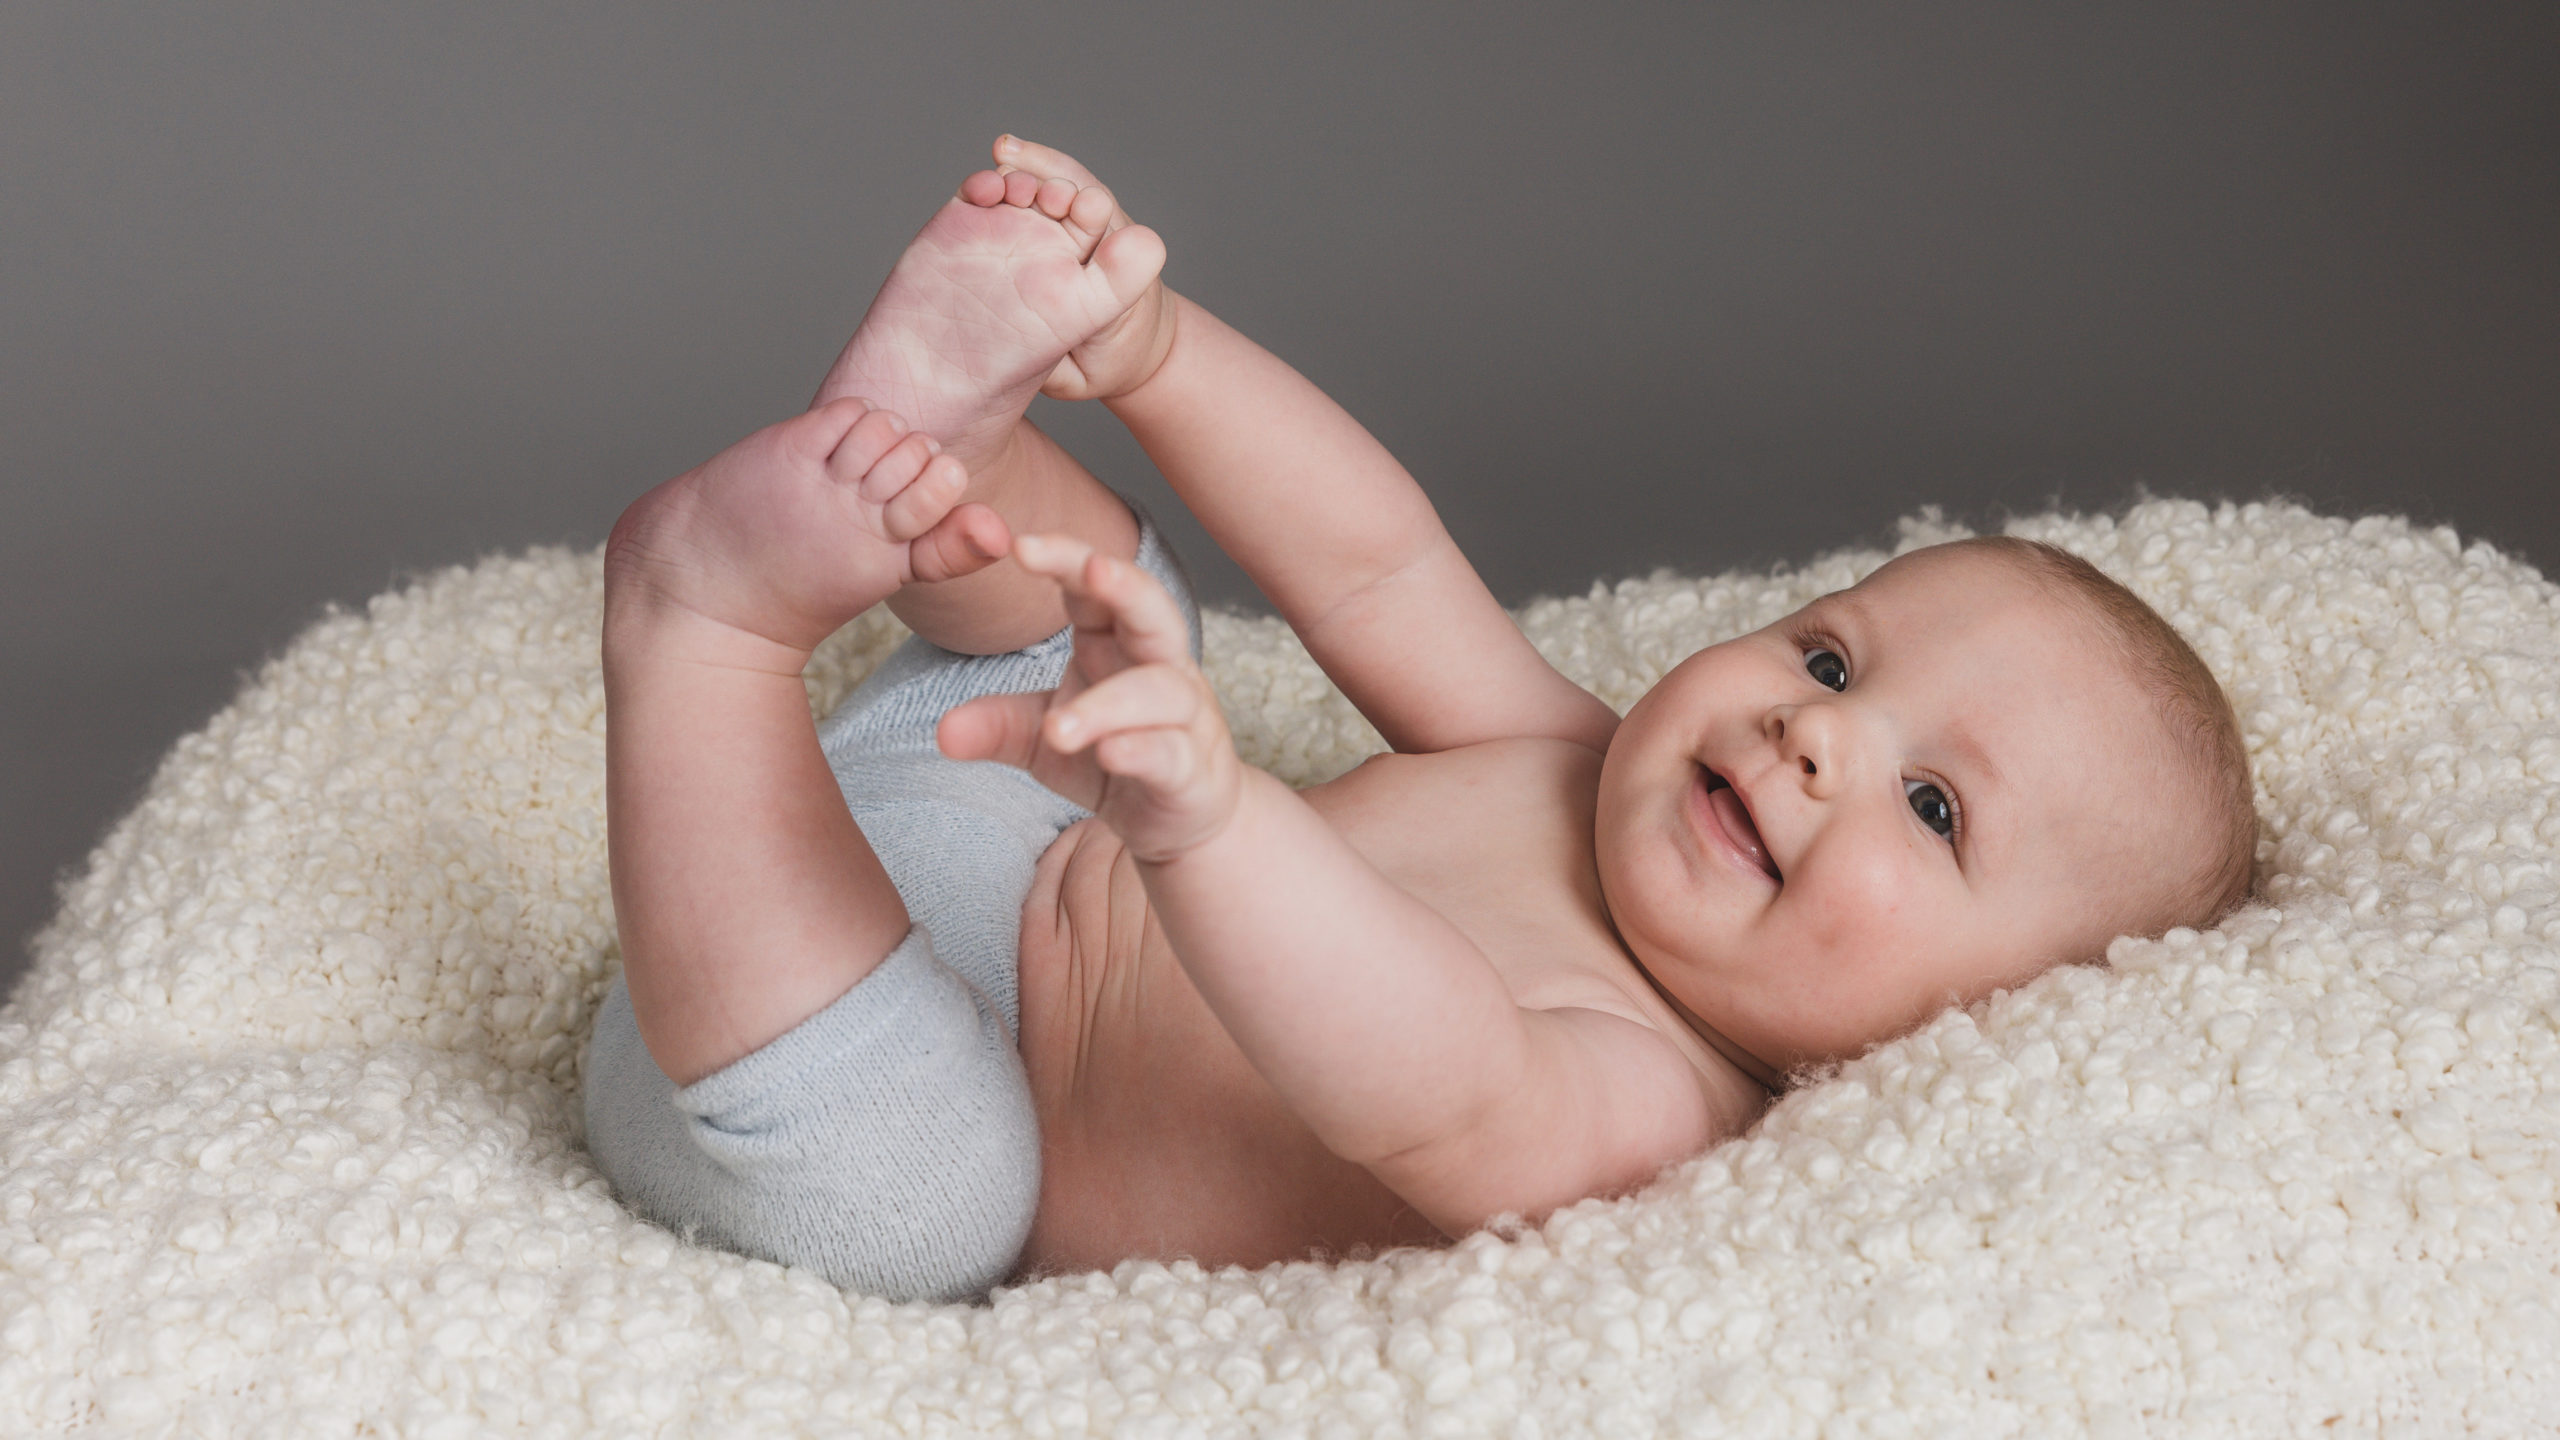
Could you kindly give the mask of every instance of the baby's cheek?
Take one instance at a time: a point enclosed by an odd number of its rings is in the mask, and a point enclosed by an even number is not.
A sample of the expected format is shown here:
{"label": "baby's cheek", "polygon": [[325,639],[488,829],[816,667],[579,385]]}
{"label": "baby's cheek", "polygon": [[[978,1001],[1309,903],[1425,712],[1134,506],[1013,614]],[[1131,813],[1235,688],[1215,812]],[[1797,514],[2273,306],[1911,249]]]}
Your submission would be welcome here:
{"label": "baby's cheek", "polygon": [[1806,901],[1807,941],[1841,970],[1852,974],[1868,971],[1909,950],[1929,927],[1916,904],[1908,870],[1893,855],[1845,848],[1824,857],[1813,884],[1797,898]]}
{"label": "baby's cheek", "polygon": [[1646,930],[1664,922],[1651,918],[1684,915],[1695,902],[1686,887],[1686,876],[1676,854],[1659,845],[1648,846],[1626,833],[1626,827],[1611,828],[1608,823],[1612,817],[1604,810],[1596,830],[1595,860],[1604,897],[1622,925],[1631,921]]}

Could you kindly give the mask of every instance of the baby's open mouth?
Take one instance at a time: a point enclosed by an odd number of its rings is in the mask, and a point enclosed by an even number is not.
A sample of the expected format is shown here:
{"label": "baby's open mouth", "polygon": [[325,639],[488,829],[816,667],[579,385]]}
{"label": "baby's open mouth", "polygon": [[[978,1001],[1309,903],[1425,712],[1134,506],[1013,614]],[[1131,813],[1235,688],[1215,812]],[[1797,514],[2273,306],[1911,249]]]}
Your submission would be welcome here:
{"label": "baby's open mouth", "polygon": [[1707,799],[1711,809],[1728,837],[1746,856],[1754,861],[1774,880],[1782,879],[1779,869],[1770,855],[1742,798],[1723,777],[1710,769],[1701,767],[1706,779]]}

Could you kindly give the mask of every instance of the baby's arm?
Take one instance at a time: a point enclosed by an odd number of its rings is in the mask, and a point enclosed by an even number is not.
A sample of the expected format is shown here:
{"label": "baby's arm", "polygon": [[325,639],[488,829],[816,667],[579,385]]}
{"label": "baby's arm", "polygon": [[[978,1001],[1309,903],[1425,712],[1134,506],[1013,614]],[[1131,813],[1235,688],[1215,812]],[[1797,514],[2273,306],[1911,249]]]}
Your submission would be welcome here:
{"label": "baby's arm", "polygon": [[1558,1206],[1635,1187],[1724,1133],[1689,1062],[1658,1034],[1619,1016],[1583,1008],[1529,1009],[1518,1004],[1487,957],[1448,920],[1378,872],[1294,792],[1263,771],[1247,770],[1230,823],[1199,846],[1138,867],[1168,942],[1203,997],[1255,1067],[1332,1152],[1362,1165],[1446,1234],[1461,1235],[1506,1212],[1537,1219]]}
{"label": "baby's arm", "polygon": [[1713,1113],[1688,1062],[1662,1037],[1630,1021],[1586,1009],[1524,1010],[1486,958],[1457,927],[1379,873],[1292,790],[1237,759],[1207,682],[1188,658],[1183,622],[1168,595],[1135,568],[1070,542],[1023,536],[1014,552],[1025,568],[1060,580],[1077,630],[1075,659],[1056,693],[982,697],[944,719],[941,744],[955,758],[1005,760],[1096,811],[1128,844],[1174,952],[1240,1049],[1330,1150],[1367,1168],[1444,1231],[1460,1234],[1503,1212],[1534,1216],[1583,1197],[1628,1188],[1711,1140],[1730,1119]]}
{"label": "baby's arm", "polygon": [[[1059,399],[1101,399],[1121,418],[1211,535],[1261,586],[1325,670],[1396,749],[1423,752],[1505,737],[1550,736],[1603,748],[1617,721],[1609,708],[1552,669],[1518,631],[1460,552],[1413,478],[1360,424],[1296,371],[1158,281],[1119,319],[1077,346],[1042,388]],[[1071,156],[1008,136],[996,148],[1000,169],[1097,189],[1096,179]],[[1133,223],[1114,207],[1107,232]]]}
{"label": "baby's arm", "polygon": [[1108,401],[1211,535],[1256,580],[1326,672],[1398,751],[1430,751],[1508,736],[1552,736],[1604,749],[1617,720],[1608,707],[1554,670],[1526,640],[1468,562],[1409,473],[1356,420],[1294,369],[1188,300],[1170,295],[1177,313],[1171,348],[1146,382]]}

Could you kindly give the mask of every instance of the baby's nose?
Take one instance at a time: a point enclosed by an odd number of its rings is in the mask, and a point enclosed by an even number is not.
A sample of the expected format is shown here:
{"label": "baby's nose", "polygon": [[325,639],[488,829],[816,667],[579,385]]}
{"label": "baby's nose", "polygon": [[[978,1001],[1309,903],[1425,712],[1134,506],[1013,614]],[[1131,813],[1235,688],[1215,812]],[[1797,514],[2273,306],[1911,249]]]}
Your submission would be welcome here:
{"label": "baby's nose", "polygon": [[1837,719],[1826,705],[1784,706],[1772,711],[1768,727],[1770,738],[1787,761],[1791,762],[1814,794],[1827,793],[1839,780]]}

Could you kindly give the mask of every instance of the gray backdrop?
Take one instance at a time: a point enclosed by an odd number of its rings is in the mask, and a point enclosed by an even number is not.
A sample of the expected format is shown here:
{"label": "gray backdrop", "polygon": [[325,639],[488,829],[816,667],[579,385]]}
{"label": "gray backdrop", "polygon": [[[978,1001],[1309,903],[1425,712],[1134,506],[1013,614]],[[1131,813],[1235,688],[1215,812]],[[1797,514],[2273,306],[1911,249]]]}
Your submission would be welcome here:
{"label": "gray backdrop", "polygon": [[[2131,494],[2265,495],[2445,520],[2550,565],[2560,558],[2560,7],[2540,5],[1198,5],[151,6],[14,2],[0,8],[0,923],[0,978],[50,909],[53,881],[137,795],[155,758],[329,602],[357,602],[409,572],[539,542],[596,543],[629,498],[802,403],[906,238],[1005,128],[1054,141],[1090,162],[1171,245],[1170,279],[1326,385],[1407,461],[1506,601],[1639,571],[1769,561],[1880,535],[1905,510],[2115,506]],[[1105,414],[1047,407],[1041,417],[1102,474],[1164,504],[1162,487]],[[1233,569],[1200,564],[1211,599],[1251,601]]]}

